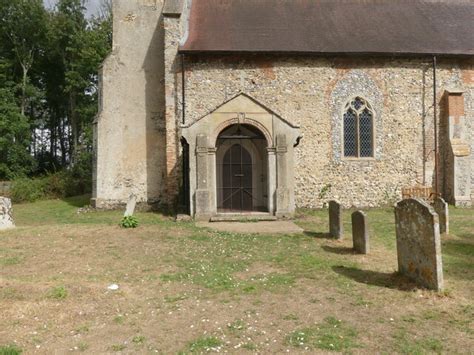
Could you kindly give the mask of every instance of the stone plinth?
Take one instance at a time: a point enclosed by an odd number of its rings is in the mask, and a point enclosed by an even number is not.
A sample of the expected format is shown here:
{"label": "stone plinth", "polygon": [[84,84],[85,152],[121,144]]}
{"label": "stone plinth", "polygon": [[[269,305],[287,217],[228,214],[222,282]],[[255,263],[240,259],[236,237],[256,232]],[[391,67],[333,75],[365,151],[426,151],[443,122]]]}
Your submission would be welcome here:
{"label": "stone plinth", "polygon": [[399,272],[410,278],[416,282],[421,286],[440,291],[443,289],[443,277],[439,225],[439,220],[438,216],[432,207],[422,200],[414,199],[406,199],[398,203],[395,208],[397,246],[398,264]]}

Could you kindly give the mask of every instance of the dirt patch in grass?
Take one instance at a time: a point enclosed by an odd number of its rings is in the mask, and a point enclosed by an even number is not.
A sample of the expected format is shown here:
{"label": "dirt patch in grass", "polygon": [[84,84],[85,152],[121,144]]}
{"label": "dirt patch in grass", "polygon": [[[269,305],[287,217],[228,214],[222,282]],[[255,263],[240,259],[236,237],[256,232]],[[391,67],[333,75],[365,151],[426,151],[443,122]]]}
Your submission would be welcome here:
{"label": "dirt patch in grass", "polygon": [[[417,288],[396,274],[396,253],[394,246],[393,214],[385,210],[368,211],[371,233],[372,251],[370,255],[353,255],[349,234],[343,242],[325,238],[327,224],[325,211],[300,212],[299,223],[308,233],[299,235],[252,235],[216,232],[195,227],[193,223],[176,223],[158,214],[139,214],[140,228],[126,231],[117,226],[121,212],[96,213],[83,220],[74,214],[77,207],[61,206],[61,202],[53,201],[51,210],[46,202],[23,206],[15,210],[22,222],[35,213],[35,218],[17,228],[0,234],[0,349],[13,346],[26,352],[61,353],[71,351],[91,353],[132,353],[245,352],[274,353],[289,352],[422,353],[432,352],[461,353],[474,347],[473,275],[471,247],[474,241],[473,210],[452,210],[451,217],[452,235],[443,238],[443,258],[447,291],[442,294]],[[112,283],[120,286],[116,291],[107,289]],[[346,223],[351,219],[348,211],[345,216]]]}

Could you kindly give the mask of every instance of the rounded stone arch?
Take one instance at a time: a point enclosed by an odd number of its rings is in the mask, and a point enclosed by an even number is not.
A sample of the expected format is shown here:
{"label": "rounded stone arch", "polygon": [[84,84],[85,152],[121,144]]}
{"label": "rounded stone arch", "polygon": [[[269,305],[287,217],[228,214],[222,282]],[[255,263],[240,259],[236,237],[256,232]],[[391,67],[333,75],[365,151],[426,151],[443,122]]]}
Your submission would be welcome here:
{"label": "rounded stone arch", "polygon": [[220,134],[227,128],[233,125],[239,124],[252,126],[257,129],[262,133],[265,138],[267,144],[267,148],[271,148],[273,145],[273,141],[272,136],[269,130],[263,124],[256,120],[248,118],[241,120],[236,117],[223,122],[217,126],[215,130],[211,133],[210,142],[213,146],[213,148],[217,148],[217,140]]}

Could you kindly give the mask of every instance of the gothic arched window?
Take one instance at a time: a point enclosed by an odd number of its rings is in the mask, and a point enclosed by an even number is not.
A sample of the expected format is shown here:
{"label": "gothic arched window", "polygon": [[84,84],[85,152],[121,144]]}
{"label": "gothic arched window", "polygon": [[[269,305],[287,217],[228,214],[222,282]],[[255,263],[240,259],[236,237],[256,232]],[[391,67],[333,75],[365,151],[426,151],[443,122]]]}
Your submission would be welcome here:
{"label": "gothic arched window", "polygon": [[344,111],[343,133],[344,149],[344,157],[363,158],[374,156],[374,132],[373,128],[374,120],[374,113],[369,103],[362,98],[356,97],[347,104]]}

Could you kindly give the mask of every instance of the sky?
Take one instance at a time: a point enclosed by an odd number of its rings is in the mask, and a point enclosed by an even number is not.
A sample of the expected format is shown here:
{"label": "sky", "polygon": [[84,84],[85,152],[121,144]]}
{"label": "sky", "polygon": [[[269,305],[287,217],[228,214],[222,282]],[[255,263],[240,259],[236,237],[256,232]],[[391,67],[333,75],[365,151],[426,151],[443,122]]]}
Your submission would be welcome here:
{"label": "sky", "polygon": [[[89,16],[96,13],[99,7],[100,0],[86,0],[87,11],[87,15]],[[43,0],[44,4],[49,7],[53,7],[56,2],[56,0]]]}

